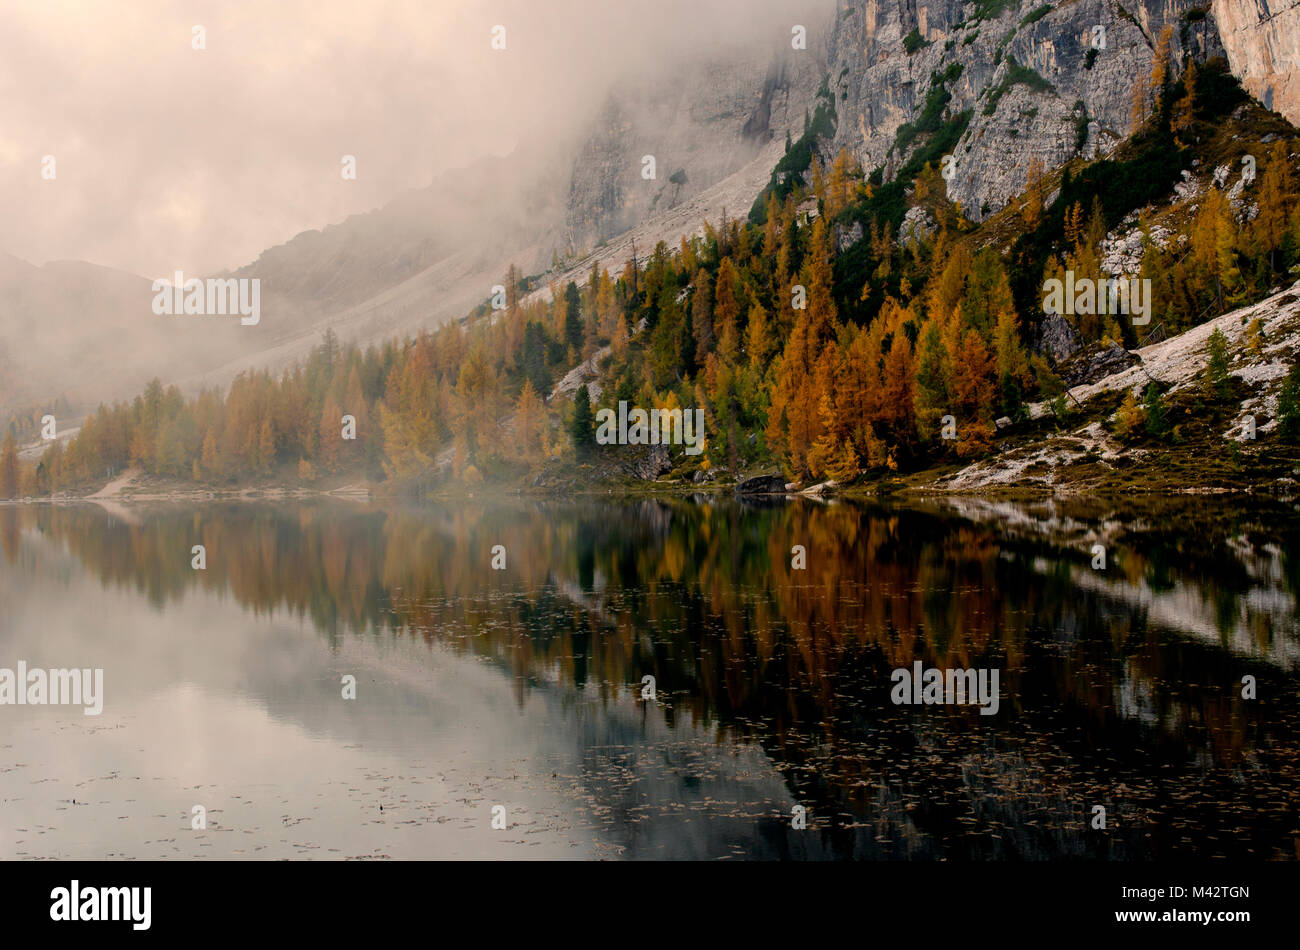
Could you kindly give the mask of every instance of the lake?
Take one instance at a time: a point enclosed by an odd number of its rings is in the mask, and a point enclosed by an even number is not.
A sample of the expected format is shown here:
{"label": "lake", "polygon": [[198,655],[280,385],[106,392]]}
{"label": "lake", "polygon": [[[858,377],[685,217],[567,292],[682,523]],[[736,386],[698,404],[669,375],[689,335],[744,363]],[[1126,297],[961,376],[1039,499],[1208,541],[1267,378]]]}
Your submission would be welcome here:
{"label": "lake", "polygon": [[[103,713],[88,717],[78,705],[0,705],[0,858],[624,859],[1137,860],[1220,856],[1256,860],[1300,858],[1300,561],[1300,520],[1293,505],[1218,498],[1020,503],[972,499],[744,502],[727,497],[617,499],[611,495],[545,500],[511,497],[425,505],[319,501],[101,508],[92,504],[0,506],[0,668],[103,669]],[[897,703],[893,675],[921,668],[997,671],[997,712],[967,702]]]}

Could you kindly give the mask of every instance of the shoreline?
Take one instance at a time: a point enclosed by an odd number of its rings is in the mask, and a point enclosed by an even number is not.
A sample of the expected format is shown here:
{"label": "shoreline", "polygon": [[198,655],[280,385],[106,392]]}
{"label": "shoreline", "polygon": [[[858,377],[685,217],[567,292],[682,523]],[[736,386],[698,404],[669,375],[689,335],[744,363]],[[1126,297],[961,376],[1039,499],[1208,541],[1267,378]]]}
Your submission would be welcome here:
{"label": "shoreline", "polygon": [[633,484],[613,482],[558,488],[541,488],[504,484],[429,491],[413,495],[400,489],[376,491],[368,487],[321,489],[281,484],[223,489],[206,488],[154,487],[138,491],[106,493],[101,489],[0,500],[0,507],[94,503],[112,512],[141,504],[190,502],[274,502],[290,500],[332,499],[364,503],[427,501],[444,502],[499,497],[549,499],[565,497],[677,497],[712,496],[751,500],[802,499],[825,502],[835,499],[874,501],[902,498],[985,498],[1009,501],[1036,501],[1116,498],[1141,499],[1215,497],[1251,498],[1285,502],[1300,500],[1300,482],[1288,479],[1281,484],[1262,482],[1233,487],[1200,484],[1137,486],[1123,484],[991,485],[960,487],[902,481],[876,481],[811,491],[807,487],[778,491],[737,492],[735,483],[690,484],[680,481]]}

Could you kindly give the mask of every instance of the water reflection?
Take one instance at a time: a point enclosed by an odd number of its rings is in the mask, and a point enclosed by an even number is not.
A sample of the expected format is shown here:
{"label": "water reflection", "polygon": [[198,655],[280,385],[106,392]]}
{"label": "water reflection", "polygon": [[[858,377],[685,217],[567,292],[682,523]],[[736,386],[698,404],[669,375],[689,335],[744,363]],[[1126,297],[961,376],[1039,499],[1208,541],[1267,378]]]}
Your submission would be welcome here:
{"label": "water reflection", "polygon": [[[273,757],[239,749],[237,736],[209,737],[223,751],[192,771],[234,797],[265,787],[251,840],[276,839],[271,812],[311,801],[320,813],[312,833],[266,854],[361,855],[377,850],[393,856],[1015,858],[1296,857],[1300,850],[1297,792],[1297,521],[1286,509],[1227,509],[1220,500],[1128,509],[1089,503],[1029,507],[970,500],[899,506],[806,502],[756,506],[709,499],[541,502],[513,499],[414,509],[315,504],[146,509],[127,521],[94,507],[0,507],[1,666],[45,652],[53,665],[79,665],[92,635],[119,703],[123,748],[143,734],[163,745],[183,741],[156,735],[159,712],[187,702],[196,731],[256,708],[285,751]],[[998,667],[1003,697],[996,717],[963,707],[892,705],[889,672],[917,660],[942,668]],[[67,751],[66,782],[103,768],[107,738],[55,709],[23,713],[49,748]],[[166,768],[139,794],[155,814],[189,807]],[[46,816],[25,785],[41,776],[28,768],[0,773],[0,793],[28,801],[29,825]],[[492,837],[482,810],[495,800],[519,809],[511,830]],[[362,694],[354,705],[338,701],[338,676],[354,672]],[[30,831],[3,841],[4,854],[38,854]],[[34,741],[11,735],[6,753],[41,758]],[[655,676],[659,702],[638,702],[641,678]],[[794,804],[808,807],[809,831],[789,828]],[[206,546],[207,571],[190,569],[191,545]],[[39,848],[67,838],[61,813]],[[1107,831],[1089,828],[1094,805],[1107,807]],[[1244,675],[1256,677],[1259,701],[1240,698]],[[164,753],[147,750],[131,759],[147,772]],[[807,548],[807,570],[791,568],[794,544]],[[506,547],[506,570],[490,568],[494,545]],[[1106,548],[1106,570],[1091,568],[1095,543]],[[220,854],[250,854],[214,839]],[[387,818],[368,814],[388,796]],[[129,838],[113,846],[141,854]]]}

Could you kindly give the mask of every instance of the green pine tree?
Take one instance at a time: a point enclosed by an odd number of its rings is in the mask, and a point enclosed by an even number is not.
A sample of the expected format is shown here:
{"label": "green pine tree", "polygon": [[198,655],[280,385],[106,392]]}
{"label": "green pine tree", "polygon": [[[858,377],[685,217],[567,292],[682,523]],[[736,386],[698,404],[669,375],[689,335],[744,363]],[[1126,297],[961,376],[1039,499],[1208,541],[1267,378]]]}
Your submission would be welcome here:
{"label": "green pine tree", "polygon": [[581,353],[583,342],[584,330],[581,318],[579,293],[576,284],[570,280],[564,291],[565,314],[563,331],[566,344]]}
{"label": "green pine tree", "polygon": [[1150,435],[1160,437],[1164,435],[1168,427],[1164,412],[1164,407],[1159,389],[1155,382],[1150,382],[1144,394],[1143,406],[1145,417],[1145,428]]}
{"label": "green pine tree", "polygon": [[574,396],[575,406],[570,425],[570,434],[576,452],[580,458],[589,455],[596,443],[594,417],[591,407],[588,387],[584,383]]}
{"label": "green pine tree", "polygon": [[1206,371],[1207,395],[1220,399],[1228,398],[1229,363],[1226,337],[1217,327],[1210,336],[1207,345],[1208,361]]}

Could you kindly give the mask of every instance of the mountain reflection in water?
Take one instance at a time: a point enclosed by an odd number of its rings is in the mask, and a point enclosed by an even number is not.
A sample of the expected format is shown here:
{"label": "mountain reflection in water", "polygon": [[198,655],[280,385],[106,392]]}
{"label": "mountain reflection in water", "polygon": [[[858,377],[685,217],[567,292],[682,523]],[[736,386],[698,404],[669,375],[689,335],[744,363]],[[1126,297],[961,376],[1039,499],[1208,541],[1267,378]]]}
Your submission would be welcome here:
{"label": "mountain reflection in water", "polygon": [[[126,709],[116,731],[52,708],[22,712],[43,745],[11,728],[0,746],[25,766],[0,772],[0,797],[14,801],[0,856],[103,855],[73,843],[75,810],[45,804],[36,766],[63,757],[58,802],[113,767],[108,749],[129,746],[142,773],[157,840],[188,834],[187,796],[171,788],[194,777],[147,742],[183,702],[198,724],[252,714],[311,743],[313,761],[280,736],[284,772],[234,734],[208,750],[216,793],[229,798],[275,797],[248,825],[265,852],[214,835],[209,852],[172,844],[178,855],[351,857],[384,847],[389,856],[704,858],[1018,859],[1295,858],[1300,854],[1298,727],[1300,669],[1295,515],[1288,507],[1236,508],[1220,499],[1110,509],[1099,502],[1029,506],[970,500],[878,504],[796,501],[759,505],[706,499],[541,501],[485,498],[448,506],[372,507],[320,502],[139,508],[130,523],[93,506],[0,506],[0,666],[44,660],[51,666],[105,666],[107,715]],[[926,667],[999,669],[1002,701],[992,717],[971,706],[896,706],[890,700],[890,672],[920,659]],[[299,838],[271,839],[306,800],[324,817]],[[491,835],[483,809],[494,800],[517,804],[517,830]],[[112,840],[86,826],[120,854],[168,856],[127,834]],[[358,700],[339,699],[339,675],[357,674]],[[123,793],[103,784],[103,817],[112,817]],[[207,570],[190,568],[191,545],[206,546]],[[656,701],[640,700],[643,676],[655,676]],[[808,830],[790,827],[795,805],[807,807]],[[807,569],[791,569],[792,546],[806,547]],[[1242,676],[1254,676],[1259,699],[1242,699]],[[506,547],[506,570],[491,569],[493,545]],[[1093,544],[1106,548],[1106,570],[1091,568]],[[228,806],[215,825],[238,826],[239,810]],[[338,768],[379,776],[338,783]],[[1106,808],[1106,830],[1090,827],[1095,805]]]}

